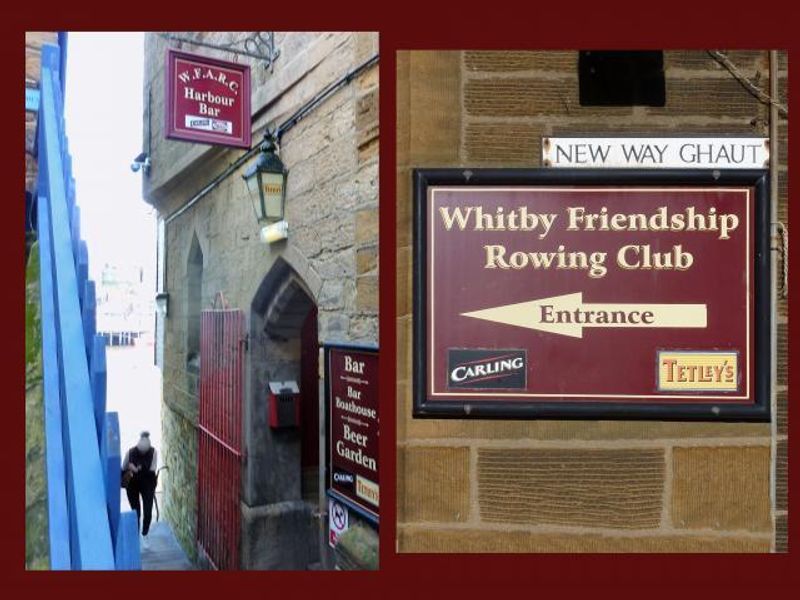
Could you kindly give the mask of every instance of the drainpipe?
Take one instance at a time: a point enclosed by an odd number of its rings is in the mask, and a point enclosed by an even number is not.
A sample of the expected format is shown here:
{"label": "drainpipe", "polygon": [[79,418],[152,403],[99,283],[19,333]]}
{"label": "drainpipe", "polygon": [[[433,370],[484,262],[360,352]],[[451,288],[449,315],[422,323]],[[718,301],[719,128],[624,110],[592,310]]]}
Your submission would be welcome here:
{"label": "drainpipe", "polygon": [[[771,286],[770,319],[771,323],[770,342],[770,374],[771,384],[770,389],[771,421],[771,458],[770,489],[773,533],[771,543],[771,551],[775,553],[775,534],[777,498],[776,491],[777,439],[778,434],[777,421],[777,329],[779,282],[778,263],[776,248],[780,251],[780,235],[776,235],[778,218],[778,109],[774,101],[770,105],[769,125],[770,165],[770,198],[771,210],[770,217],[771,225],[770,229],[771,235],[770,252]],[[770,97],[776,102],[778,97],[777,54],[776,50],[769,50],[769,71]]]}

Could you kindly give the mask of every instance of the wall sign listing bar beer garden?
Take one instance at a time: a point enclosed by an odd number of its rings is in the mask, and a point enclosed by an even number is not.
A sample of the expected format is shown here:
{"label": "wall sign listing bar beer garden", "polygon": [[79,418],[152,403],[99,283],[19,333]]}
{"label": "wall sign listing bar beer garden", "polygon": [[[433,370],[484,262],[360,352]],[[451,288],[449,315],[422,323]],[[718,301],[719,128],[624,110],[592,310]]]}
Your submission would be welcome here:
{"label": "wall sign listing bar beer garden", "polygon": [[561,418],[641,418],[715,420],[764,420],[769,418],[769,211],[768,178],[765,170],[565,170],[436,169],[414,171],[414,417]]}
{"label": "wall sign listing bar beer garden", "polygon": [[327,442],[326,447],[327,493],[329,497],[339,500],[377,524],[379,512],[379,474],[378,353],[377,348],[364,346],[326,344],[324,349],[326,418]]}
{"label": "wall sign listing bar beer garden", "polygon": [[165,129],[167,138],[211,144],[245,148],[249,148],[251,143],[250,66],[224,61],[200,55],[169,49],[167,55],[165,91],[166,125]]}

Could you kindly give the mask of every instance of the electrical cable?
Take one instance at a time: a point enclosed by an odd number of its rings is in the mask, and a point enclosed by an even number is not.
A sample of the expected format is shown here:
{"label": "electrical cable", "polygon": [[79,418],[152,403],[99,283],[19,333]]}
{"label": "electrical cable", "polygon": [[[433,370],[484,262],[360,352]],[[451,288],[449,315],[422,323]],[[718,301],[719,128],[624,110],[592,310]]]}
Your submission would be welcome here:
{"label": "electrical cable", "polygon": [[755,97],[762,103],[775,107],[781,116],[788,118],[788,108],[780,103],[748,79],[733,63],[724,52],[716,50],[707,50],[708,54],[721,65]]}

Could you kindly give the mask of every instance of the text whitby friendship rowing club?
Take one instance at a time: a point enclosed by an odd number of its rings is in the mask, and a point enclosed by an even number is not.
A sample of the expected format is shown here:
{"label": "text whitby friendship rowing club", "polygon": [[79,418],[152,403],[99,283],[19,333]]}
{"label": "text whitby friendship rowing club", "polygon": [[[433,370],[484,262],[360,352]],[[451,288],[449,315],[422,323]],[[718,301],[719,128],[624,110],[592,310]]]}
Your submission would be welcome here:
{"label": "text whitby friendship rowing club", "polygon": [[[564,219],[566,231],[601,232],[693,232],[714,234],[718,240],[728,240],[740,226],[740,217],[732,213],[721,213],[713,206],[702,212],[691,206],[679,211],[671,211],[664,205],[649,213],[610,213],[605,206],[596,212],[589,212],[584,206],[565,207]],[[445,232],[473,231],[488,232],[524,232],[533,234],[540,240],[545,240],[561,220],[562,214],[534,212],[525,205],[510,209],[499,205],[490,209],[476,206],[438,207],[438,216]],[[547,251],[510,251],[503,243],[488,243],[483,245],[484,269],[554,269],[585,270],[590,278],[601,278],[607,274],[607,252],[570,251],[562,243]],[[618,249],[615,258],[616,265],[623,270],[688,270],[694,264],[694,256],[679,243],[666,251],[654,251],[649,244],[626,244]]]}

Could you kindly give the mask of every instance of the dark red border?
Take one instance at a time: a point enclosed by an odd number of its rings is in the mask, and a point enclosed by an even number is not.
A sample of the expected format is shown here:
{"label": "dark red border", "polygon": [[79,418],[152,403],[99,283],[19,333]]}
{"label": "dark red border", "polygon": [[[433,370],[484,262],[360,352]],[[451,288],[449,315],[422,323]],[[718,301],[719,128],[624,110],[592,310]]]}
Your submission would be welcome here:
{"label": "dark red border", "polygon": [[[436,388],[435,376],[432,372],[430,361],[427,361],[425,388],[426,400],[435,402],[473,405],[477,402],[501,401],[519,404],[557,402],[566,404],[573,403],[593,403],[604,404],[619,402],[632,405],[662,403],[670,405],[686,403],[693,404],[709,401],[702,397],[713,395],[724,395],[731,396],[739,393],[739,386],[734,390],[658,390],[658,360],[655,367],[655,389],[645,398],[636,398],[634,394],[609,394],[605,398],[577,395],[552,398],[544,392],[528,396],[531,392],[527,385],[518,390],[498,388],[471,388],[457,386]],[[743,296],[749,296],[749,326],[744,328],[746,338],[749,328],[750,342],[749,352],[756,356],[754,326],[756,320],[754,267],[757,248],[755,241],[758,191],[754,186],[746,186],[754,200],[746,213],[750,223],[745,246],[752,249],[746,260],[749,265],[751,286]],[[754,404],[754,387],[755,360],[751,360],[749,369],[739,369],[738,373],[740,381],[742,373],[746,373],[746,398],[714,398],[714,404]],[[435,266],[427,250],[432,247],[431,241],[435,234],[435,225],[426,218],[426,231],[424,237],[426,254],[425,279],[440,281],[431,271],[435,271]],[[432,328],[432,319],[434,298],[429,292],[424,302],[427,337],[424,341],[426,348],[430,347],[431,336],[436,334]],[[432,194],[438,187],[463,190],[469,190],[469,185],[430,186],[427,191],[426,206],[432,205]],[[699,350],[680,347],[665,349],[656,348],[656,351],[685,352],[716,352],[716,346]],[[574,189],[574,184],[548,184],[550,193],[563,193],[553,188]],[[444,392],[451,394],[460,392],[470,392],[469,396],[443,396]],[[491,192],[491,188],[503,188],[501,184],[478,186]],[[627,192],[628,185],[613,186],[616,191]],[[535,189],[536,184],[532,182],[527,188]],[[737,349],[733,352],[739,357],[741,351]],[[647,391],[639,391],[638,395],[646,395]],[[680,396],[665,399],[664,395]],[[744,310],[742,321],[748,316]],[[660,394],[664,391],[673,392],[670,394]],[[607,169],[596,169],[602,173]],[[731,350],[719,350],[726,353]],[[497,396],[501,392],[507,395]]]}
{"label": "dark red border", "polygon": [[[4,273],[9,289],[1,298],[5,316],[3,378],[8,392],[5,412],[4,447],[0,462],[6,480],[0,490],[4,529],[0,553],[3,589],[13,597],[88,598],[113,595],[117,598],[264,598],[270,596],[337,598],[399,598],[415,600],[422,597],[497,598],[517,590],[516,596],[547,598],[578,595],[587,600],[606,597],[620,598],[620,591],[638,599],[671,597],[684,590],[709,598],[792,598],[800,585],[799,516],[789,521],[791,553],[781,555],[398,555],[395,550],[395,468],[395,356],[396,224],[395,50],[413,48],[550,49],[567,48],[790,48],[790,106],[794,109],[800,96],[800,39],[796,32],[800,6],[794,3],[755,5],[716,0],[678,0],[665,4],[625,0],[613,4],[517,3],[513,5],[462,5],[411,1],[401,5],[362,0],[348,4],[321,3],[301,11],[295,4],[203,6],[182,0],[152,6],[116,6],[104,0],[88,0],[68,5],[50,0],[16,5],[3,16],[0,44],[12,75],[8,92],[0,95],[0,102],[14,133],[2,149],[2,170],[8,190],[1,246],[4,251]],[[382,397],[381,486],[387,499],[382,508],[380,573],[110,573],[106,574],[32,573],[24,572],[24,356],[24,264],[22,150],[24,102],[20,82],[23,76],[24,30],[252,30],[261,24],[275,30],[380,30],[381,112],[380,332]],[[789,372],[792,407],[800,396],[800,368]],[[800,297],[800,277],[790,277],[789,302],[794,310]],[[800,490],[797,476],[789,480],[790,513],[794,514]],[[800,340],[800,318],[789,322],[789,339]],[[788,220],[800,223],[800,203],[790,203]],[[798,172],[800,154],[790,148],[790,171]],[[799,460],[800,442],[789,444],[790,463]],[[799,264],[800,246],[790,244],[790,264]],[[792,439],[800,432],[799,416],[788,425]]]}
{"label": "dark red border", "polygon": [[[164,110],[165,128],[165,137],[169,139],[199,143],[250,149],[252,137],[251,92],[251,71],[250,66],[221,60],[199,54],[189,53],[172,48],[168,48],[165,57]],[[202,132],[191,132],[178,129],[174,125],[173,113],[175,109],[175,99],[173,95],[173,84],[175,76],[175,67],[177,59],[183,59],[201,65],[209,65],[242,73],[242,88],[240,109],[242,136],[238,137]]]}

